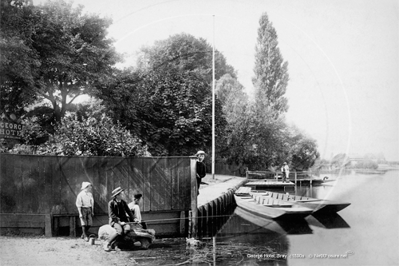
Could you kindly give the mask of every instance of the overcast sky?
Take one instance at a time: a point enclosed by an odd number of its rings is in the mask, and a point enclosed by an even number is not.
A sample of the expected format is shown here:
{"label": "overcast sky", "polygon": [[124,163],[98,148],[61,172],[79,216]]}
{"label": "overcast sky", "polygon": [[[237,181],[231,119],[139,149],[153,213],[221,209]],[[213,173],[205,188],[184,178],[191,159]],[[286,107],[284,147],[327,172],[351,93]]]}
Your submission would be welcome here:
{"label": "overcast sky", "polygon": [[267,13],[277,32],[279,44],[283,58],[288,61],[290,78],[286,95],[290,105],[286,120],[296,125],[317,141],[322,157],[329,159],[332,154],[342,153],[362,155],[366,153],[383,153],[388,160],[399,160],[399,53],[399,1],[394,0],[211,0],[76,0],[73,2],[83,4],[86,12],[99,14],[113,18],[113,24],[109,29],[109,34],[114,38],[117,51],[127,53],[125,66],[131,64],[136,60],[134,55],[142,45],[152,45],[155,40],[165,39],[172,35],[184,32],[207,39],[210,44],[214,41],[217,49],[223,53],[228,61],[238,72],[239,81],[244,85],[249,95],[253,90],[251,79],[253,75],[254,55],[259,18],[263,12]]}

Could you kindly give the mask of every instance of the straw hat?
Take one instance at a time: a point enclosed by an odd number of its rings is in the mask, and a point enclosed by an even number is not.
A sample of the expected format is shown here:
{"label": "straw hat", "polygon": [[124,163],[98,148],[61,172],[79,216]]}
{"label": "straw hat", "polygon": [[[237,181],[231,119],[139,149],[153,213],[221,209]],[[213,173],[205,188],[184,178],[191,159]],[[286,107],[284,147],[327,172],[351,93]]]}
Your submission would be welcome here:
{"label": "straw hat", "polygon": [[85,189],[86,188],[92,184],[89,182],[82,182],[82,185],[81,190]]}
{"label": "straw hat", "polygon": [[119,187],[115,189],[112,191],[112,197],[114,197],[118,195],[119,194],[124,191],[121,187]]}
{"label": "straw hat", "polygon": [[201,150],[197,152],[195,156],[198,156],[202,154],[205,155],[207,154],[203,151]]}

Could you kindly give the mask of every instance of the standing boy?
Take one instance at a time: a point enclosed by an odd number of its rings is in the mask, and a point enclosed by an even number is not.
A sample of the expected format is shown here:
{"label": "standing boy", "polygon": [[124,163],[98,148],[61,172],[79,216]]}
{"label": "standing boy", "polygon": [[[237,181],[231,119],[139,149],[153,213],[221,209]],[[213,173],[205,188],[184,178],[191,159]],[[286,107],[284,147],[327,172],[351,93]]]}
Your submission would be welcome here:
{"label": "standing boy", "polygon": [[83,233],[82,234],[81,239],[82,237],[85,241],[89,241],[88,235],[88,231],[92,224],[92,217],[94,214],[94,201],[92,193],[92,187],[91,183],[87,182],[83,182],[82,184],[81,191],[78,195],[76,200],[76,204],[78,211]]}

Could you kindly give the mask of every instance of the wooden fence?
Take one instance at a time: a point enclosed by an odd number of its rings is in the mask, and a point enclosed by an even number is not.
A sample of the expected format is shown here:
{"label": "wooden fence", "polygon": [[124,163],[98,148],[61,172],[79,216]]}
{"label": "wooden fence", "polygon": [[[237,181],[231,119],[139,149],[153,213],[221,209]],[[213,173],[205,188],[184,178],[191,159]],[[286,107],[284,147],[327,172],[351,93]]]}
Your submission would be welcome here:
{"label": "wooden fence", "polygon": [[[170,235],[187,235],[188,213],[192,207],[192,191],[195,186],[195,157],[155,157],[133,158],[111,157],[72,157],[0,154],[0,217],[1,222],[0,227],[3,231],[7,229],[17,228],[21,229],[21,220],[28,220],[33,217],[37,218],[36,224],[46,225],[45,234],[58,235],[63,227],[68,227],[68,234],[76,235],[78,226],[77,217],[78,213],[75,204],[76,197],[79,192],[83,181],[92,182],[95,205],[95,227],[108,222],[107,207],[113,189],[120,186],[125,189],[126,198],[133,200],[133,195],[140,192],[143,196],[141,209],[145,220],[153,221],[153,228],[161,234]],[[47,227],[51,224],[51,230]]]}

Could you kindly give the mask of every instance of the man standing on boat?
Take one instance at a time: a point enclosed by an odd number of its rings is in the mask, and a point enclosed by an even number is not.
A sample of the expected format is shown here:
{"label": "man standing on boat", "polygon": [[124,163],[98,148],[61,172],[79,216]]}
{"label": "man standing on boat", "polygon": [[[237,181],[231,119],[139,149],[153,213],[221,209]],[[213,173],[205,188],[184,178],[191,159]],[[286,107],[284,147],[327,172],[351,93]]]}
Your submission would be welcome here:
{"label": "man standing on boat", "polygon": [[287,163],[288,162],[284,162],[284,163],[281,169],[282,175],[282,181],[285,182],[286,182],[286,179],[288,183],[289,181],[289,167]]}

